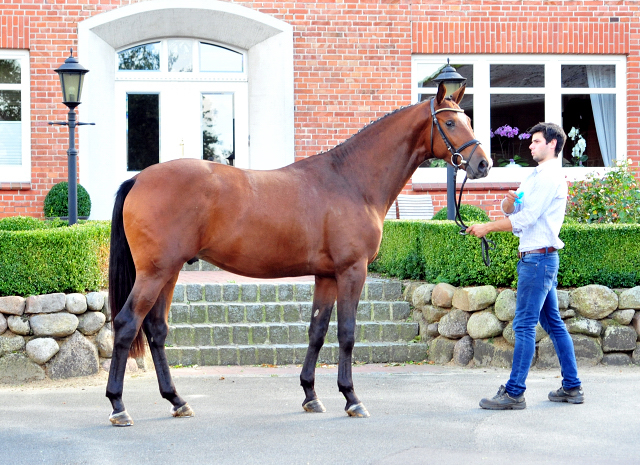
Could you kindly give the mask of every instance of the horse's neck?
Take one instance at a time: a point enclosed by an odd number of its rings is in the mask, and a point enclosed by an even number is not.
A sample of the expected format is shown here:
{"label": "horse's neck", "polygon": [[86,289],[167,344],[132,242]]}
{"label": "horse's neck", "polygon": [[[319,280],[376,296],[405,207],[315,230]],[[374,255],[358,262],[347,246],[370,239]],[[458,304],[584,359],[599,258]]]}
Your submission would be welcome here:
{"label": "horse's neck", "polygon": [[415,105],[389,115],[367,127],[340,146],[330,151],[336,159],[340,159],[342,175],[349,178],[350,184],[361,192],[368,202],[374,204],[385,212],[401,191],[417,168],[426,158],[430,145],[424,141],[431,129],[427,127],[430,119],[421,105]]}

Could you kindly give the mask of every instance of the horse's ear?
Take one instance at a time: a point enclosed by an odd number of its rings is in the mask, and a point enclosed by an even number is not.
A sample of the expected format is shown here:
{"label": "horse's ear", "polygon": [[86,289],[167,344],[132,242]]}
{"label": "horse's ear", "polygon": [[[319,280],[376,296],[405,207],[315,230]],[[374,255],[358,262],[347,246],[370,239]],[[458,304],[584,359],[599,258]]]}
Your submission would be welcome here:
{"label": "horse's ear", "polygon": [[452,98],[455,103],[459,105],[464,95],[466,87],[466,84],[463,84],[457,91],[452,94]]}
{"label": "horse's ear", "polygon": [[443,82],[440,82],[439,84],[437,93],[436,98],[436,102],[439,106],[440,105],[444,99],[446,94],[446,88]]}

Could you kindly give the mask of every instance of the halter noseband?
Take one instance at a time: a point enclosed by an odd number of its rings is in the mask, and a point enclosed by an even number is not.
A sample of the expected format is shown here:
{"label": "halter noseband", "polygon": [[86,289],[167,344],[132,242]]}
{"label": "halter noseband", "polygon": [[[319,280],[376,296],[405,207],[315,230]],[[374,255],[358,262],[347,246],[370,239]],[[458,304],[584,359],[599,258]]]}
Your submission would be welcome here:
{"label": "halter noseband", "polygon": [[471,145],[475,145],[470,154],[469,159],[472,157],[480,143],[480,141],[473,139],[463,144],[456,150],[453,145],[444,132],[436,116],[437,113],[445,111],[459,112],[464,113],[465,110],[453,108],[442,108],[435,111],[434,102],[435,98],[430,99],[430,105],[432,120],[431,143],[431,152],[433,155],[433,127],[436,126],[444,142],[452,156],[451,159],[451,164],[456,168],[468,163],[460,152]]}

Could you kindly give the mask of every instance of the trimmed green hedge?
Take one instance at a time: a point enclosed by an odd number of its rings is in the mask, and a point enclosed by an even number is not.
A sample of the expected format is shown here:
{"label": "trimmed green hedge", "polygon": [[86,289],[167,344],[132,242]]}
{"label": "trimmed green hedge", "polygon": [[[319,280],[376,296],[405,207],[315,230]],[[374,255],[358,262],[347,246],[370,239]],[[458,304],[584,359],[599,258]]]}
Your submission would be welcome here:
{"label": "trimmed green hedge", "polygon": [[88,222],[70,227],[60,227],[64,222],[50,222],[16,217],[0,220],[0,296],[15,295],[27,296],[59,292],[79,292],[94,291],[107,286],[107,280],[110,230],[110,222]]}
{"label": "trimmed green hedge", "polygon": [[[370,270],[404,279],[419,279],[434,283],[447,282],[455,286],[492,285],[498,287],[515,287],[517,282],[516,274],[518,238],[509,232],[490,233],[488,237],[496,243],[496,250],[490,251],[491,267],[486,267],[482,261],[480,239],[470,236],[460,236],[458,227],[451,221],[396,221],[385,221],[382,243],[378,257],[370,266]],[[570,223],[564,223],[560,235],[566,247],[560,251],[560,266],[558,279],[560,287],[569,287],[599,284],[612,288],[640,286],[640,225],[600,224],[589,225]]]}

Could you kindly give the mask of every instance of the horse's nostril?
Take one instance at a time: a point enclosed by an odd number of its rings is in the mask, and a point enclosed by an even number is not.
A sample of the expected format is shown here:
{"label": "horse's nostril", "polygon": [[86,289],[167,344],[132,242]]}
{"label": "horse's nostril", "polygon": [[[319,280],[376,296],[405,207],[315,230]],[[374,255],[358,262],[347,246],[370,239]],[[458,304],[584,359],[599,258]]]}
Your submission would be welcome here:
{"label": "horse's nostril", "polygon": [[483,160],[480,161],[478,166],[481,171],[485,171],[487,169],[488,165],[487,161],[483,159]]}

